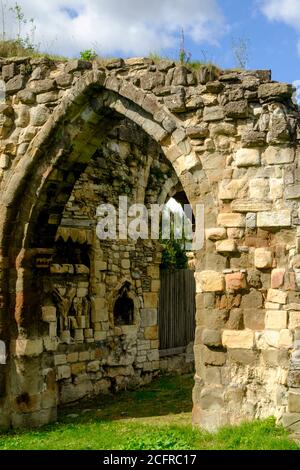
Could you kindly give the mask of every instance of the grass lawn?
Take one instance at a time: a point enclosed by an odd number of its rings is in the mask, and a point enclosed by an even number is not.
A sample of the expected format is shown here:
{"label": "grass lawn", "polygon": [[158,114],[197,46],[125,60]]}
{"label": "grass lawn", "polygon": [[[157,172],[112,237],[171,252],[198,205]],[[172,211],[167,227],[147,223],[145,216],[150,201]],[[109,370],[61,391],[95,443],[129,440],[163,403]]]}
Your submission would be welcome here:
{"label": "grass lawn", "polygon": [[192,375],[183,376],[162,377],[141,390],[122,392],[113,396],[102,397],[89,401],[81,402],[79,405],[65,408],[60,412],[58,422],[33,431],[21,432],[11,432],[0,435],[0,450],[114,450],[137,450],[141,449],[150,450],[166,450],[227,449],[300,450],[300,445],[293,441],[282,427],[276,427],[274,419],[251,423],[245,423],[238,427],[227,427],[222,429],[216,434],[210,434],[191,428],[191,393],[193,382]]}

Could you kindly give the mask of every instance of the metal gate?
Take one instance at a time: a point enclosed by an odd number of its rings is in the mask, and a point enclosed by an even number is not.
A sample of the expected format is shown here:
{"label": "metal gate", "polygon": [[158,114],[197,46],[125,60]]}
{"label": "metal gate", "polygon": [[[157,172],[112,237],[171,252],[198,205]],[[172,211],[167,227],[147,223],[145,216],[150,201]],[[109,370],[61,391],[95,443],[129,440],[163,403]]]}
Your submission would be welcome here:
{"label": "metal gate", "polygon": [[161,270],[161,283],[158,322],[159,330],[160,352],[160,356],[172,354],[178,354],[184,351],[187,345],[194,340],[195,330],[195,286],[194,271],[182,269],[173,272]]}

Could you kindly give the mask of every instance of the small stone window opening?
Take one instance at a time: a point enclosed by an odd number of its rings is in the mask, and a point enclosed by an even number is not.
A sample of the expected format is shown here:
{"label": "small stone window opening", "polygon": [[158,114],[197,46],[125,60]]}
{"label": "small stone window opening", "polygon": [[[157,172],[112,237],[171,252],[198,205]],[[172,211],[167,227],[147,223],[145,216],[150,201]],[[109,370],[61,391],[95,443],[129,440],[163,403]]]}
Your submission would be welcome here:
{"label": "small stone window opening", "polygon": [[128,296],[130,289],[130,285],[127,281],[119,291],[117,300],[116,300],[113,313],[114,315],[114,326],[123,325],[132,325],[134,322],[134,301]]}

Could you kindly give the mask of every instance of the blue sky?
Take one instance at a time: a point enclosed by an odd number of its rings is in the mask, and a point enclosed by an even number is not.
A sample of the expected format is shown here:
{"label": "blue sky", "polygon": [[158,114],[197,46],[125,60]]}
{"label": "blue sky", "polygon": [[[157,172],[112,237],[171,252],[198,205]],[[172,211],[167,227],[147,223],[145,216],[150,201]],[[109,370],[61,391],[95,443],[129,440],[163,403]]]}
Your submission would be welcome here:
{"label": "blue sky", "polygon": [[[185,44],[186,50],[192,53],[192,61],[205,58],[225,68],[236,67],[236,63],[232,49],[232,42],[241,39],[248,42],[249,57],[248,68],[272,69],[274,80],[292,82],[300,79],[300,0],[106,0],[54,0],[42,2],[38,0],[18,0],[27,18],[34,18],[36,26],[34,40],[43,51],[77,58],[82,50],[93,49],[103,56],[147,56],[151,52],[178,58],[180,43],[180,29],[184,28],[186,40]],[[14,5],[14,0],[5,0],[7,11],[5,20],[7,31],[16,31],[16,22],[7,7]],[[28,32],[24,24],[23,29],[24,36]]]}

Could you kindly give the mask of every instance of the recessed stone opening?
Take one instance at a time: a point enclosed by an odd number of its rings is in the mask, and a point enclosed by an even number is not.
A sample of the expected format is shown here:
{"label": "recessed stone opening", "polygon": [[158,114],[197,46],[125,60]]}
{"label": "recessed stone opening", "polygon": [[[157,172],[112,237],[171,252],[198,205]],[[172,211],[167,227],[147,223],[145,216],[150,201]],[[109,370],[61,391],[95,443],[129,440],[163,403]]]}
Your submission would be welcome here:
{"label": "recessed stone opening", "polygon": [[118,297],[115,303],[113,312],[114,318],[114,326],[127,325],[134,325],[134,303],[133,299],[129,297],[130,287],[130,283],[126,282],[121,288],[118,293]]}

